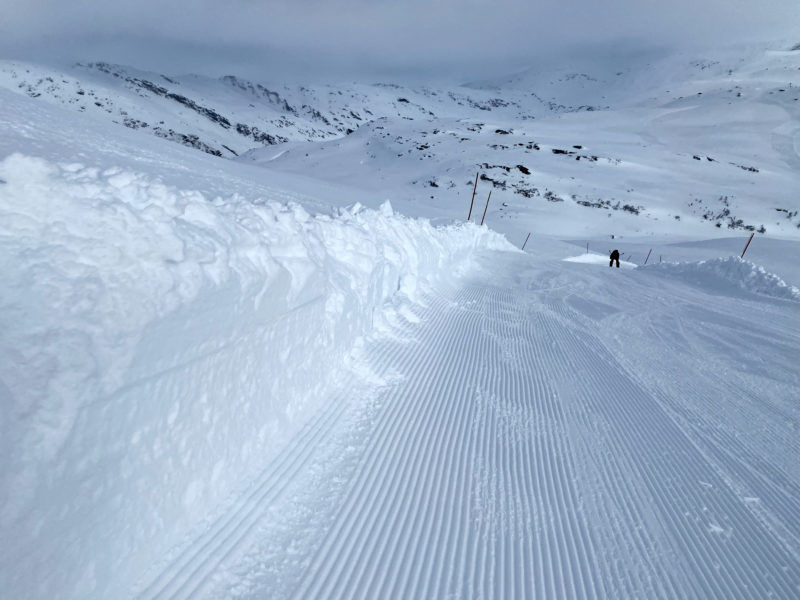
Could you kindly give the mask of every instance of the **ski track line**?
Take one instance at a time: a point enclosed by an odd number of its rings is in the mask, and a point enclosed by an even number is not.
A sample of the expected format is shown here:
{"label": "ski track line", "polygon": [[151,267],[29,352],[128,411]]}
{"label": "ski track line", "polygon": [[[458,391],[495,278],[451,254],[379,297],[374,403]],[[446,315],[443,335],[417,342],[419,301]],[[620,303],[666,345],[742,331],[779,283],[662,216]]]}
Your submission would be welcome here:
{"label": "ski track line", "polygon": [[[557,540],[561,542],[559,555],[569,556],[569,564],[587,564],[587,544],[580,526],[575,523],[572,512],[568,511],[566,515],[562,513],[564,505],[575,505],[574,492],[570,486],[565,486],[563,479],[556,475],[565,469],[561,467],[554,468],[553,462],[549,462],[544,465],[550,467],[548,485],[542,489],[552,489],[557,496],[549,506],[549,512],[557,514],[552,521],[560,524],[567,523],[569,529],[560,531]],[[560,415],[559,405],[552,401],[558,399],[550,389],[538,396],[539,401],[533,406],[542,408],[546,413],[543,417],[541,413],[534,421],[562,422],[564,417]],[[581,578],[576,582],[559,582],[563,589],[570,588],[571,595],[587,596],[589,592],[588,587],[593,587],[591,582],[586,582]],[[568,444],[569,440],[565,437],[556,438],[547,443],[559,450],[558,455],[568,458],[572,453],[567,449],[562,452],[559,446],[561,442]],[[511,339],[511,331],[504,331],[505,320],[497,321],[500,337]],[[518,344],[518,352],[522,354],[521,366],[525,364],[525,352],[527,344]],[[522,394],[508,394],[509,398],[524,398]],[[523,323],[520,319],[520,315],[516,315],[517,329]],[[510,381],[504,372],[501,377],[501,381]],[[530,374],[530,370],[523,367],[523,374]],[[509,298],[505,301],[510,305],[514,300]],[[519,331],[515,337],[523,339]],[[501,447],[508,448],[510,444],[506,443]],[[565,540],[572,542],[567,544]],[[547,452],[542,455],[548,456]],[[532,360],[530,364],[535,364]]]}
{"label": "ski track line", "polygon": [[[581,452],[589,458],[601,448],[609,448],[601,458],[591,461],[595,476],[591,483],[594,487],[584,484],[584,493],[590,495],[593,502],[601,502],[596,508],[595,522],[601,522],[613,514],[617,517],[608,521],[612,532],[597,532],[596,537],[602,536],[606,552],[598,562],[606,569],[605,580],[615,588],[613,596],[675,597],[667,577],[667,590],[650,590],[647,584],[651,579],[657,584],[661,584],[664,576],[654,579],[649,576],[659,570],[651,555],[658,554],[658,546],[648,527],[631,527],[629,523],[646,524],[639,501],[644,495],[641,489],[628,489],[631,469],[628,457],[608,435],[599,438],[598,421],[597,416],[584,408],[576,409],[573,402],[563,398],[565,405],[570,406],[576,423],[583,422],[574,453]],[[576,350],[564,345],[560,331],[563,326],[551,316],[539,312],[532,316],[538,336],[555,344],[541,355],[546,361],[539,366],[556,381],[570,381],[582,372],[578,366],[570,366],[570,355]],[[609,535],[614,541],[614,551],[608,553]],[[619,568],[620,556],[627,567],[623,570]]]}
{"label": "ski track line", "polygon": [[[694,401],[692,406],[673,401],[668,402],[674,412],[678,413],[698,432],[696,437],[701,440],[714,440],[716,449],[732,456],[747,457],[746,461],[738,461],[754,478],[772,480],[795,499],[800,498],[797,482],[800,468],[796,459],[800,454],[800,441],[797,434],[799,418],[797,407],[791,407],[796,397],[798,386],[784,385],[756,388],[751,381],[737,377],[738,373],[728,369],[719,373],[712,370],[699,369],[691,361],[680,359],[681,353],[675,350],[671,359],[662,361],[662,371],[669,373],[667,385],[654,380],[652,387],[660,390],[664,398],[692,397]],[[748,347],[754,355],[762,355],[761,349],[770,349],[770,339],[781,341],[781,331],[775,330],[763,338],[760,345],[752,344]],[[691,386],[684,381],[695,382],[699,379],[708,381],[704,387]],[[695,377],[686,377],[686,373],[696,373]],[[639,370],[632,366],[632,373]]]}
{"label": "ski track line", "polygon": [[136,597],[144,599],[176,599],[197,597],[213,572],[228,558],[245,545],[249,534],[259,520],[265,517],[271,505],[291,483],[294,477],[309,460],[318,443],[340,418],[346,407],[345,395],[332,400],[330,407],[300,431],[250,487],[248,491],[189,546]]}
{"label": "ski track line", "polygon": [[[316,543],[303,549],[306,570],[284,590],[294,599],[407,598],[707,598],[712,599],[795,598],[800,592],[800,481],[790,468],[770,461],[771,450],[782,446],[796,455],[800,446],[785,423],[798,413],[779,397],[762,406],[755,380],[694,364],[681,354],[681,344],[693,345],[696,353],[718,345],[720,354],[709,358],[730,369],[736,338],[726,318],[745,326],[741,303],[715,304],[713,310],[704,308],[704,294],[673,284],[664,298],[627,273],[614,273],[651,301],[637,311],[626,307],[624,322],[613,315],[614,306],[626,304],[625,289],[591,274],[572,283],[550,272],[525,273],[524,258],[511,257],[497,269],[499,282],[466,281],[461,289],[427,295],[416,324],[403,324],[402,335],[369,341],[368,363],[377,376],[404,375],[381,390],[376,414],[345,488]],[[359,403],[346,400],[355,388],[340,391],[328,408],[296,435],[243,496],[144,590],[143,598],[201,598],[214,572],[244,552],[257,525],[292,484],[309,480],[303,472],[342,417]],[[774,338],[786,348],[797,348],[787,314],[772,306],[777,323],[765,332],[753,327],[747,343],[767,349]],[[264,579],[259,590],[247,590],[252,597],[276,597]],[[762,365],[767,380],[782,375],[784,365]],[[738,432],[742,424],[757,433],[753,422],[763,427],[752,440]],[[791,390],[791,381],[776,379],[775,390]],[[659,363],[648,362],[648,354],[665,356]],[[569,300],[586,295],[577,308]]]}
{"label": "ski track line", "polygon": [[[384,413],[335,525],[318,550],[305,577],[295,591],[294,598],[372,598],[495,597],[522,598],[689,597],[732,598],[765,596],[793,597],[798,566],[740,500],[721,481],[719,470],[657,393],[631,377],[592,331],[592,322],[565,306],[563,285],[524,297],[484,285],[464,288],[458,295],[455,310],[449,302],[434,302],[414,346],[387,341],[373,353],[375,370],[394,367],[410,377],[389,392]],[[731,438],[711,438],[714,447],[725,449]],[[712,492],[699,482],[713,482]],[[736,522],[737,532],[723,526]]]}
{"label": "ski track line", "polygon": [[[663,407],[675,418],[725,482],[768,528],[781,538],[786,548],[800,561],[800,524],[795,516],[800,513],[800,487],[797,483],[797,463],[791,464],[795,477],[774,462],[781,452],[796,457],[800,455],[796,432],[786,425],[793,415],[787,410],[781,410],[770,402],[781,399],[757,394],[742,382],[730,381],[732,375],[727,371],[724,377],[714,371],[700,372],[688,361],[673,361],[662,362],[662,370],[669,373],[670,386],[655,385],[653,390]],[[782,330],[776,329],[761,337],[761,346],[768,350],[771,340],[780,339]],[[741,424],[759,424],[758,435],[742,435]],[[695,398],[694,407],[686,406],[676,400],[685,397]],[[696,382],[703,379],[709,380],[705,387],[690,386],[682,381]],[[761,355],[759,344],[750,344],[750,352]],[[686,374],[694,371],[697,376],[687,378]],[[772,416],[770,421],[763,421],[766,415]],[[731,423],[721,422],[721,415]]]}
{"label": "ski track line", "polygon": [[[593,571],[594,541],[575,508],[577,501],[569,463],[570,451],[557,395],[532,376],[519,356],[519,347],[529,347],[531,337],[513,295],[490,294],[478,287],[463,291],[458,304],[470,307],[425,323],[421,348],[388,347],[375,354],[375,361],[411,373],[410,379],[390,393],[384,420],[378,428],[338,522],[317,553],[307,576],[293,596],[298,598],[444,597],[450,593],[468,597],[604,597],[604,581]],[[534,436],[530,429],[538,421],[552,424]],[[514,349],[501,346],[497,340],[509,340]],[[455,546],[447,541],[454,538],[467,541]],[[479,357],[488,357],[488,364],[475,364]],[[455,535],[453,523],[462,523]]]}
{"label": "ski track line", "polygon": [[[791,548],[796,560],[800,560],[800,525],[796,517],[800,512],[800,486],[781,469],[768,461],[763,452],[756,452],[747,441],[747,437],[720,427],[711,416],[698,413],[678,404],[662,390],[657,396],[662,404],[682,425],[687,434],[691,434],[693,442],[703,453],[707,460],[713,464],[728,487],[736,491],[740,498],[757,498],[759,505],[769,513],[770,527],[787,530],[790,535],[782,535],[786,540],[793,539],[794,543],[787,542],[787,548]],[[711,394],[701,390],[694,390],[695,396],[701,398],[703,406],[713,406],[720,396],[730,399],[746,395],[735,387],[731,387],[725,380],[719,380],[708,389],[723,390],[722,394]],[[800,455],[792,443],[784,447],[795,456]]]}
{"label": "ski track line", "polygon": [[[562,330],[572,324],[559,317],[572,293],[567,293],[565,297],[548,293],[540,295],[541,304],[530,305],[528,319],[531,324],[531,335],[543,349],[537,367],[567,395],[560,399],[564,409],[570,416],[572,429],[567,437],[574,446],[571,450],[581,468],[581,503],[592,525],[592,535],[600,540],[597,561],[609,590],[602,593],[602,597],[678,597],[671,573],[663,567],[663,550],[651,530],[659,528],[646,516],[646,507],[640,506],[647,492],[639,486],[632,489],[630,460],[617,446],[609,434],[609,425],[586,407],[584,401],[577,401],[573,382],[581,371],[570,357],[576,351],[564,343]],[[593,320],[573,313],[572,318],[583,328],[592,328]],[[598,357],[590,365],[593,370],[603,371],[608,368],[604,357]],[[583,504],[583,496],[589,500]]]}
{"label": "ski track line", "polygon": [[[587,391],[581,394],[581,399],[595,415],[604,417],[604,422],[611,426],[613,434],[608,440],[614,446],[613,454],[628,457],[633,468],[627,474],[628,479],[638,473],[647,492],[647,497],[640,491],[623,499],[625,510],[630,509],[633,502],[649,499],[651,503],[659,504],[660,512],[675,505],[678,500],[672,487],[658,486],[662,477],[671,482],[676,482],[676,474],[671,465],[661,465],[661,469],[654,469],[647,455],[654,442],[658,441],[665,452],[674,453],[679,439],[659,440],[660,434],[645,441],[640,438],[640,445],[632,447],[626,443],[624,430],[628,430],[632,427],[640,427],[639,431],[631,432],[642,438],[641,431],[655,431],[659,428],[647,420],[637,417],[635,424],[630,424],[630,410],[640,414],[641,407],[635,405],[638,396],[646,397],[646,395],[619,389],[616,374],[609,382],[605,372],[591,368],[598,363],[596,358],[587,363],[581,354],[585,352],[586,336],[580,339],[562,335],[563,341],[568,343],[565,356],[566,364],[571,364],[571,371],[585,373]],[[674,516],[670,515],[666,527],[662,529],[668,536],[672,532],[677,533],[674,554],[697,545]],[[713,588],[705,580],[705,569],[698,569],[700,589],[692,590],[690,594],[711,597]],[[600,391],[602,399],[599,403],[590,399]],[[608,481],[606,485],[620,485],[619,481]],[[664,519],[661,515],[655,514],[656,522]],[[691,561],[684,561],[684,567],[691,567]],[[608,357],[603,362],[607,366]]]}
{"label": "ski track line", "polygon": [[[599,412],[614,409],[614,420],[627,425],[626,429],[632,434],[624,437],[631,442],[648,430],[652,436],[626,451],[638,460],[640,469],[651,487],[663,517],[668,517],[673,524],[668,528],[680,534],[684,548],[694,557],[690,563],[699,581],[709,581],[702,592],[705,596],[722,589],[726,598],[751,597],[755,593],[760,597],[778,593],[783,598],[797,592],[798,564],[784,571],[788,557],[777,551],[775,545],[738,498],[730,494],[702,494],[698,482],[715,482],[715,489],[726,489],[713,465],[692,445],[679,442],[686,434],[672,419],[659,415],[662,409],[651,397],[621,373],[609,382],[603,373],[591,371],[586,355],[593,352],[601,356],[609,352],[595,340],[580,332],[572,342],[571,356],[582,360],[574,365],[576,370],[586,370],[595,390],[608,390],[607,396],[614,401],[609,404],[596,401],[598,394],[586,394]],[[709,532],[716,528],[723,529],[716,521],[736,514],[736,541],[744,539],[744,543],[735,543],[730,535],[727,545],[720,546]],[[678,514],[678,506],[691,507],[704,513],[694,518],[694,527]],[[659,419],[659,427],[648,426],[647,417]],[[665,479],[681,485],[664,486]],[[702,520],[709,525],[705,530],[699,525]]]}
{"label": "ski track line", "polygon": [[[681,420],[682,426],[708,458],[717,464],[730,486],[735,480],[742,496],[757,496],[762,500],[771,494],[763,491],[765,487],[777,496],[773,501],[782,508],[783,525],[793,530],[793,538],[800,543],[800,523],[790,515],[800,513],[800,486],[797,482],[800,471],[797,461],[790,458],[800,456],[800,441],[797,435],[798,410],[794,406],[797,390],[789,382],[765,390],[729,368],[718,370],[699,365],[686,358],[672,334],[664,333],[673,328],[682,332],[680,343],[690,346],[693,342],[688,337],[700,328],[699,336],[707,336],[705,321],[719,320],[719,314],[704,318],[690,330],[678,320],[666,323],[649,319],[642,334],[643,339],[661,339],[669,351],[661,353],[660,378],[641,382],[655,392],[672,416]],[[726,327],[716,324],[718,335],[713,337],[711,347],[725,346],[715,342],[720,338],[738,340],[734,331],[750,329],[758,334],[750,337],[747,347],[748,355],[767,358],[763,363],[774,372],[770,374],[774,380],[792,371],[787,364],[775,370],[771,368],[778,347],[777,357],[790,356],[799,343],[793,325],[783,314],[771,311],[770,316],[755,325],[741,320],[737,314],[724,313]],[[640,366],[623,360],[631,374],[648,372]],[[693,297],[690,303],[702,307],[702,300]],[[694,399],[691,405],[679,401],[686,397]],[[698,317],[711,313],[701,307]],[[706,385],[698,386],[696,382],[704,380]],[[743,344],[736,346],[741,355]]]}
{"label": "ski track line", "polygon": [[[416,414],[416,419],[407,420],[403,429],[397,427],[397,411],[404,406],[392,398],[391,406],[394,410],[384,422],[382,428],[377,432],[376,439],[389,435],[389,441],[383,445],[383,453],[371,452],[373,460],[365,466],[365,472],[374,477],[381,472],[385,475],[387,471],[385,463],[387,451],[392,451],[391,446],[400,445],[399,438],[407,437],[409,431],[421,426],[427,432],[436,424],[430,410],[436,406],[430,403],[412,405],[408,411]],[[374,516],[378,514],[374,506],[384,507],[391,504],[391,498],[395,496],[402,477],[398,476],[393,477],[393,486],[387,490],[378,486],[374,488],[377,492],[383,491],[382,497],[378,498],[376,492],[370,495],[370,508],[366,508],[363,502],[354,510],[350,509],[351,522],[346,524],[350,528],[354,527],[352,522],[362,510],[373,516],[373,521],[367,525],[371,530],[376,527]],[[406,495],[404,503],[395,503],[394,509],[386,519],[384,530],[398,530],[396,524],[400,518],[406,520],[419,495],[418,490],[421,482],[416,480]],[[430,379],[435,361],[425,361],[425,366],[417,364],[413,372],[417,381]],[[416,462],[410,464],[408,455],[412,449],[410,444],[405,444],[405,452],[395,459],[397,463],[418,469],[421,457],[418,452]],[[410,542],[410,537],[407,533],[394,548],[393,553],[398,553],[397,547],[402,548],[407,547]],[[373,543],[362,550],[374,554],[378,536],[366,536]],[[359,487],[351,496],[351,502],[367,496]],[[396,570],[394,576],[383,574],[384,582],[396,581],[400,575]],[[379,556],[387,553],[385,541],[380,550]],[[397,356],[389,358],[388,364],[397,364]],[[327,548],[320,553],[323,558],[331,553]],[[433,322],[428,325],[429,329],[437,330],[437,324]],[[307,596],[306,590],[301,590],[297,597]],[[387,434],[387,429],[394,429],[394,434]],[[325,582],[321,577],[317,584],[321,585]],[[330,536],[330,539],[339,538],[338,534]],[[425,395],[417,395],[419,401]],[[407,528],[405,532],[411,532],[412,528]],[[330,574],[330,565],[327,570]],[[383,562],[375,560],[374,563]],[[347,562],[352,561],[348,557]]]}
{"label": "ski track line", "polygon": [[[417,531],[411,526],[401,529],[396,523],[406,521],[418,510],[424,482],[414,478],[403,497],[404,502],[393,502],[403,479],[409,479],[408,471],[416,472],[429,462],[430,444],[416,448],[413,459],[409,455],[415,448],[402,440],[414,437],[414,430],[423,432],[429,440],[431,430],[438,425],[437,415],[458,413],[447,406],[426,401],[426,395],[419,393],[411,397],[416,403],[406,405],[393,396],[387,400],[390,410],[375,434],[375,440],[383,443],[367,452],[371,459],[362,468],[361,486],[354,489],[342,511],[347,518],[342,519],[338,529],[331,534],[319,555],[322,562],[333,556],[340,556],[345,564],[351,564],[358,559],[357,548],[331,548],[335,541],[353,539],[353,530],[362,515],[369,515],[372,519],[362,525],[365,530],[372,531],[379,529],[380,524],[376,522],[380,511],[392,511],[383,520],[385,524],[381,532],[402,532],[402,539],[392,548],[387,548],[387,541],[383,539],[383,547],[376,548],[380,535],[364,536],[369,541],[361,547],[361,553],[372,557],[367,563],[380,564],[379,557],[396,553],[409,545]],[[322,587],[329,580],[345,582],[344,590],[360,589],[340,573],[333,578],[335,566],[328,561],[328,566],[316,565],[314,570],[319,570],[316,587],[298,589],[297,597],[320,597]],[[412,350],[412,367],[401,371],[414,373],[408,384],[416,388],[432,379],[435,367],[448,368]],[[383,574],[382,579],[388,584],[393,581],[407,582],[409,573],[395,570],[394,574]],[[384,360],[375,361],[390,365],[399,364],[399,355],[391,353]],[[426,330],[437,332],[442,325],[441,320],[426,322]],[[376,478],[379,483],[367,489],[363,483]],[[391,460],[395,447],[402,448],[403,453]],[[390,352],[410,350],[401,346],[385,349]],[[410,418],[400,419],[397,414],[404,409]],[[323,594],[329,597],[337,597],[335,588]],[[470,356],[477,356],[477,351],[469,351]],[[384,564],[391,565],[393,561],[388,559]],[[383,478],[391,476],[389,484]],[[356,578],[356,574],[350,573],[348,577]],[[360,588],[368,595],[369,589]],[[423,437],[418,432],[416,439]]]}

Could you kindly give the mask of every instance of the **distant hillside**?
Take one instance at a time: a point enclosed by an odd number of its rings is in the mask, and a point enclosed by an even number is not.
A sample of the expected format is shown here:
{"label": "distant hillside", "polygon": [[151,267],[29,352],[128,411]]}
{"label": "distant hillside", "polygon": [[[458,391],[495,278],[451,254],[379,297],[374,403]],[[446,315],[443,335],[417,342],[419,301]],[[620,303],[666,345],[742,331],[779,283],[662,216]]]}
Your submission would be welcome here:
{"label": "distant hillside", "polygon": [[232,157],[253,148],[290,141],[326,140],[348,135],[367,122],[384,117],[412,120],[432,120],[444,117],[478,118],[490,113],[509,119],[531,119],[551,111],[552,107],[522,92],[502,93],[464,88],[438,90],[425,87],[410,88],[392,84],[368,84],[308,86],[265,85],[228,75],[217,79],[195,76],[174,77],[101,62],[77,65],[65,71],[29,64],[3,61],[0,65],[0,85],[39,100],[61,104],[76,110],[219,156]]}
{"label": "distant hillside", "polygon": [[[363,124],[357,133],[341,138],[253,150],[240,159],[268,168],[358,187],[380,197],[408,203],[424,215],[446,217],[455,203],[467,215],[477,172],[479,176],[476,212],[480,221],[489,192],[493,192],[486,219],[493,226],[522,239],[531,226],[568,236],[596,233],[642,235],[680,231],[685,235],[713,236],[724,232],[757,233],[797,237],[800,231],[800,117],[800,54],[760,48],[739,48],[699,58],[688,54],[642,59],[621,66],[574,64],[545,70],[534,69],[509,77],[469,84],[471,90],[510,99],[526,95],[528,105],[545,111],[534,120],[521,117],[508,110],[467,111],[449,118],[415,119],[391,115]],[[571,106],[555,102],[586,102],[595,96],[609,99],[609,107]],[[544,107],[540,93],[556,99]],[[586,68],[588,73],[571,72],[572,67]],[[588,213],[594,217],[590,226],[582,216]]]}
{"label": "distant hillside", "polygon": [[230,75],[219,78],[163,75],[105,63],[79,64],[65,70],[13,62],[0,62],[0,86],[37,102],[53,103],[114,127],[124,127],[220,157],[360,189],[378,200],[390,199],[403,202],[417,214],[432,217],[451,215],[454,202],[467,211],[477,172],[479,200],[493,193],[486,220],[494,226],[524,236],[532,221],[566,235],[583,235],[574,229],[575,211],[595,215],[590,231],[644,235],[673,230],[676,221],[687,234],[712,235],[718,230],[767,233],[794,237],[800,234],[800,58],[800,52],[744,46],[703,55],[648,53],[570,59],[451,88],[392,84],[290,85],[250,81]]}

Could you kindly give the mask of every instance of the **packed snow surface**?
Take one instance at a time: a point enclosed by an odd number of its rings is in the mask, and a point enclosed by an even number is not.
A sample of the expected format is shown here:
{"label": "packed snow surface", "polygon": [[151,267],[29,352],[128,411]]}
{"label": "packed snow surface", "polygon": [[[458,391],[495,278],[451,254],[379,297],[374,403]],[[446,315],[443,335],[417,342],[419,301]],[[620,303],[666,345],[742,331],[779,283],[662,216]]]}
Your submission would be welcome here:
{"label": "packed snow surface", "polygon": [[[258,461],[320,407],[358,338],[401,317],[422,290],[466,267],[476,249],[508,247],[499,235],[473,225],[439,228],[394,214],[387,202],[378,212],[357,206],[334,215],[311,216],[300,206],[237,197],[207,198],[198,192],[173,189],[138,173],[72,164],[57,165],[15,153],[0,163],[4,194],[0,211],[5,233],[1,240],[4,280],[0,373],[4,387],[2,488],[14,493],[5,499],[2,513],[4,538],[17,540],[17,548],[38,557],[10,576],[46,596],[57,590],[118,596],[135,583],[120,575],[168,547]],[[51,535],[66,521],[74,524],[66,535]]]}
{"label": "packed snow surface", "polygon": [[[659,197],[646,216],[576,193],[596,180],[614,182],[623,166],[622,192],[653,200],[678,170],[704,182],[746,189],[756,172],[677,149],[713,111],[695,99],[676,98],[671,113],[641,108],[639,126],[666,118],[669,127],[636,130],[659,149],[645,153],[653,165],[668,155],[670,167],[657,173],[644,163],[597,161],[516,145],[537,158],[549,185],[516,204],[502,190],[525,182],[523,170],[509,165],[483,167],[500,199],[487,227],[464,222],[463,191],[427,204],[410,182],[421,174],[396,156],[380,127],[404,128],[425,97],[456,111],[465,96],[444,101],[428,90],[405,99],[397,123],[376,120],[338,146],[297,142],[234,163],[134,128],[109,125],[104,115],[72,113],[62,92],[79,84],[67,78],[28,84],[16,66],[3,71],[0,103],[0,591],[10,598],[790,598],[800,596],[800,296],[794,204],[797,153],[790,86],[773,113],[735,128],[741,138],[756,128],[759,165],[787,162],[765,172],[758,202],[738,204],[725,195],[692,224]],[[226,98],[216,82],[211,103],[182,97],[175,121],[226,144],[245,135],[216,129]],[[143,75],[128,70],[97,109],[136,110],[135,84],[155,117],[173,109],[174,92],[142,92]],[[508,134],[473,122],[489,105],[470,105],[466,118],[438,122],[453,149],[464,129],[496,147]],[[558,138],[595,117],[554,110],[558,116],[536,125],[548,150],[565,146]],[[739,258],[747,238],[731,211],[741,209],[750,224],[778,218],[786,239],[757,236],[745,259]],[[426,155],[460,187],[485,160],[476,142],[464,166]],[[366,146],[393,171],[357,185]],[[630,131],[614,139],[616,123],[634,123],[613,112],[600,117],[614,151],[628,147]],[[578,102],[584,80],[572,77],[563,93]],[[522,104],[502,113],[529,127]],[[715,232],[732,221],[727,237],[690,237],[688,233]],[[622,269],[607,267],[612,247],[623,253]],[[180,89],[204,92],[201,79]],[[368,87],[358,99],[369,108]]]}
{"label": "packed snow surface", "polygon": [[[596,265],[601,265],[610,263],[610,259],[609,256],[596,254],[587,252],[586,254],[568,257],[563,260],[570,262],[589,264]],[[636,264],[620,259],[620,268],[636,268]]]}

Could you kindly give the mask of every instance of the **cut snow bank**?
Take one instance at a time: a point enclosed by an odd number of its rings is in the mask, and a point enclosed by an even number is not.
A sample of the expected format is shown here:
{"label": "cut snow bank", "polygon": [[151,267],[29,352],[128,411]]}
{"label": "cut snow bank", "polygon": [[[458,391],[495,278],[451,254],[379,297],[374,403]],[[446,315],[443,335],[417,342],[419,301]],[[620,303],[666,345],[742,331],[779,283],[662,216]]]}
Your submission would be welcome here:
{"label": "cut snow bank", "polygon": [[374,329],[388,309],[419,300],[425,289],[458,276],[476,249],[512,249],[503,237],[470,224],[439,228],[394,214],[387,202],[378,212],[355,207],[332,215],[310,215],[300,206],[238,196],[220,198],[168,187],[146,175],[114,168],[103,170],[79,164],[56,164],[15,153],[0,163],[0,426],[0,586],[11,597],[121,597],[142,584],[142,574],[199,523],[232,490],[254,475],[268,457],[321,406],[358,339]]}
{"label": "cut snow bank", "polygon": [[738,289],[765,296],[800,301],[800,289],[788,284],[775,274],[767,272],[764,268],[735,256],[697,262],[679,263],[657,263],[650,266],[639,267],[638,270],[645,270],[678,279],[710,291],[726,293],[733,289]]}

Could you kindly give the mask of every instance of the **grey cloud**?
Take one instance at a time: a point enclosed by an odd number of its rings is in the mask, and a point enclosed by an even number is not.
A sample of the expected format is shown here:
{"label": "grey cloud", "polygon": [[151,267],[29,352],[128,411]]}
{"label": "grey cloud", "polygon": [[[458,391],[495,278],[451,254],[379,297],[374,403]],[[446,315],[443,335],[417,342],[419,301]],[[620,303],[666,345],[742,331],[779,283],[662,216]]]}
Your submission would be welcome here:
{"label": "grey cloud", "polygon": [[208,72],[234,69],[320,75],[389,72],[410,74],[441,71],[462,74],[519,66],[546,55],[587,44],[606,44],[620,40],[643,40],[649,44],[710,46],[749,38],[800,37],[800,4],[795,0],[569,0],[232,0],[141,0],[134,2],[35,0],[0,0],[0,49],[5,55],[108,59],[170,70]]}

